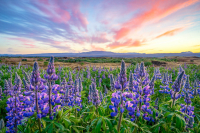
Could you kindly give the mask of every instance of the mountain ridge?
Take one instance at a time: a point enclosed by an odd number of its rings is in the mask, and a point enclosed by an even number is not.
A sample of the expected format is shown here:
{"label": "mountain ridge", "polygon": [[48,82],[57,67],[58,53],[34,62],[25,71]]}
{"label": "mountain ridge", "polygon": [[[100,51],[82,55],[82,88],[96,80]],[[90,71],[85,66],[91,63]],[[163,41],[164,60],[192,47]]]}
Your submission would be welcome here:
{"label": "mountain ridge", "polygon": [[73,53],[48,53],[32,54],[0,54],[1,58],[2,56],[17,57],[19,56],[24,57],[48,57],[54,55],[52,56],[59,57],[127,57],[125,58],[132,57],[157,57],[174,56],[195,56],[200,57],[200,53],[194,53],[189,51],[180,53],[154,53],[150,54],[142,53],[133,53],[135,52],[129,53],[117,53],[109,51],[88,51],[90,52]]}

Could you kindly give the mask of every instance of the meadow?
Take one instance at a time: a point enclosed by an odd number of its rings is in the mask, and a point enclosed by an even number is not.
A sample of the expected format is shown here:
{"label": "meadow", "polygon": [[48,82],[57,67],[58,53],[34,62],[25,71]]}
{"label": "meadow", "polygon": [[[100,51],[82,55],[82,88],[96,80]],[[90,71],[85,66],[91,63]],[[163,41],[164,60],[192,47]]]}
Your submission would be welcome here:
{"label": "meadow", "polygon": [[[188,58],[189,63],[184,63],[170,66],[170,64],[178,62],[178,59],[169,59],[165,58],[159,59],[140,58],[136,59],[106,58],[100,58],[83,59],[85,58],[68,59],[49,57],[51,58],[33,58],[32,64],[28,64],[26,58],[17,58],[18,64],[10,64],[8,59],[1,57],[0,72],[0,133],[64,133],[129,133],[185,133],[183,132],[200,133],[200,65],[196,64]],[[63,62],[68,63],[80,62],[76,67],[67,67],[62,65],[58,66]],[[159,66],[153,65],[152,61],[168,62],[166,66]],[[95,63],[118,63],[117,67],[99,64],[95,67]]]}

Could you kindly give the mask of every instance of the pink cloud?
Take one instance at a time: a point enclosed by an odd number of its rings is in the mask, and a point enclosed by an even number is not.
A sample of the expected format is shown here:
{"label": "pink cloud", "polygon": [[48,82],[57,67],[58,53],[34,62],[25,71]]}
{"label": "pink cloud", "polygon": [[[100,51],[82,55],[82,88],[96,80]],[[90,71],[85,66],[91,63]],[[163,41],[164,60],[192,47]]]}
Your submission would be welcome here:
{"label": "pink cloud", "polygon": [[[131,8],[134,10],[142,5],[144,10],[140,13],[133,17],[129,20],[121,25],[121,27],[115,34],[115,39],[118,40],[124,37],[129,34],[131,30],[135,30],[135,29],[139,28],[146,23],[151,22],[157,22],[163,18],[179,10],[198,2],[198,0],[179,0],[175,1],[163,0],[158,0],[148,4],[151,4],[150,6],[147,4],[143,4],[146,3],[143,1],[142,3],[140,2],[135,3],[135,1],[131,3],[130,4],[130,8]],[[131,6],[132,4],[132,7]]]}
{"label": "pink cloud", "polygon": [[12,40],[16,40],[21,42],[22,44],[23,45],[27,47],[25,48],[36,48],[35,44],[34,46],[34,41],[28,39],[22,38],[8,38],[6,39]]}
{"label": "pink cloud", "polygon": [[105,51],[105,49],[94,45],[91,45],[92,50],[97,51]]}
{"label": "pink cloud", "polygon": [[118,42],[116,41],[106,46],[109,47],[110,49],[114,49],[122,47],[139,47],[145,45],[143,41],[136,40],[134,41],[131,39],[126,40],[128,41],[122,42]]}
{"label": "pink cloud", "polygon": [[51,0],[53,1],[45,0],[39,0],[35,2],[33,2],[37,5],[38,9],[48,16],[51,20],[57,23],[66,23],[71,24],[77,27],[78,29],[83,28],[86,30],[87,30],[87,26],[89,22],[88,21],[85,15],[80,10],[80,0],[72,1],[67,1]]}
{"label": "pink cloud", "polygon": [[107,33],[103,32],[105,33],[97,33],[97,35],[93,36],[92,39],[92,43],[103,43],[110,42],[110,41],[107,36]]}

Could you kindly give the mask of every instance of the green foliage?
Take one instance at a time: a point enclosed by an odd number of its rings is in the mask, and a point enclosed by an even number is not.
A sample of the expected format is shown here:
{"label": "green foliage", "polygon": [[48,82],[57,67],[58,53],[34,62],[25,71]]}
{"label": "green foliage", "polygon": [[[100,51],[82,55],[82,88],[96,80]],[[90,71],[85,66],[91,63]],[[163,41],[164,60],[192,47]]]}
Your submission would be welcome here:
{"label": "green foliage", "polygon": [[22,61],[27,61],[27,59],[22,59]]}
{"label": "green foliage", "polygon": [[46,60],[44,63],[44,66],[48,66],[48,62]]}
{"label": "green foliage", "polygon": [[44,59],[41,58],[37,59],[37,61],[44,61],[42,60]]}
{"label": "green foliage", "polygon": [[7,111],[6,110],[7,104],[6,104],[8,97],[7,98],[4,94],[2,100],[0,100],[0,120],[3,119],[5,120],[6,115]]}
{"label": "green foliage", "polygon": [[151,66],[153,64],[150,62],[144,62],[144,65],[147,66]]}
{"label": "green foliage", "polygon": [[81,62],[81,66],[85,65],[83,64],[85,63]]}

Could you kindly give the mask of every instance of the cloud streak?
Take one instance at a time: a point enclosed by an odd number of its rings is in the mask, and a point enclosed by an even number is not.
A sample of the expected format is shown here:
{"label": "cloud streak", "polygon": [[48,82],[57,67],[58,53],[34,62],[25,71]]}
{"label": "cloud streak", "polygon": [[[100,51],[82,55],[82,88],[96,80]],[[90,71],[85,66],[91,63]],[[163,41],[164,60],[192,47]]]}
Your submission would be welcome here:
{"label": "cloud streak", "polygon": [[159,38],[163,37],[164,36],[172,36],[176,34],[178,32],[182,31],[184,29],[182,28],[175,28],[177,29],[170,30],[163,33],[155,37],[156,39]]}
{"label": "cloud streak", "polygon": [[144,42],[142,42],[138,40],[132,41],[134,40],[130,39],[124,42],[117,42],[117,41],[112,43],[106,46],[110,48],[110,49],[114,49],[124,47],[129,47],[127,48],[135,47],[139,47],[145,45]]}

